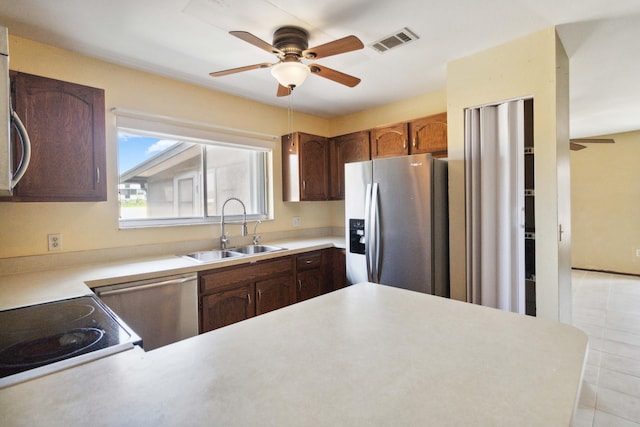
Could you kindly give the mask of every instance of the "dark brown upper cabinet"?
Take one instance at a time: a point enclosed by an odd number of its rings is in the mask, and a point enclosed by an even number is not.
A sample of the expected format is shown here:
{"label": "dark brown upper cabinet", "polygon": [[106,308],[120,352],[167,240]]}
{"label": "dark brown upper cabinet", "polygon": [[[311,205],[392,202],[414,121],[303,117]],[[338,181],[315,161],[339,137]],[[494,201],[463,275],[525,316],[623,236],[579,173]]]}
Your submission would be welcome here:
{"label": "dark brown upper cabinet", "polygon": [[107,197],[106,176],[105,109],[104,90],[33,75],[12,71],[11,76],[14,108],[26,127],[31,142],[32,154],[29,166],[24,176],[17,186],[13,197],[5,200],[18,201],[105,201]]}
{"label": "dark brown upper cabinet", "polygon": [[340,200],[344,199],[345,184],[344,179],[344,166],[346,163],[371,160],[370,135],[370,131],[361,131],[335,137],[330,140],[330,198],[334,200]]}
{"label": "dark brown upper cabinet", "polygon": [[405,155],[409,153],[408,136],[408,123],[397,123],[389,125],[371,129],[371,150],[372,158],[376,158],[391,157]]}
{"label": "dark brown upper cabinet", "polygon": [[421,118],[409,122],[410,150],[410,154],[426,153],[430,153],[435,157],[446,157],[447,153],[447,112]]}
{"label": "dark brown upper cabinet", "polygon": [[328,177],[329,171],[329,142],[327,138],[300,132],[282,136],[282,159],[283,181],[283,201],[308,201],[329,200],[329,181]]}
{"label": "dark brown upper cabinet", "polygon": [[407,122],[396,123],[371,129],[338,136],[329,139],[300,132],[282,136],[283,201],[344,200],[344,164],[379,158],[421,153],[430,153],[435,157],[447,157],[447,113],[445,112]]}

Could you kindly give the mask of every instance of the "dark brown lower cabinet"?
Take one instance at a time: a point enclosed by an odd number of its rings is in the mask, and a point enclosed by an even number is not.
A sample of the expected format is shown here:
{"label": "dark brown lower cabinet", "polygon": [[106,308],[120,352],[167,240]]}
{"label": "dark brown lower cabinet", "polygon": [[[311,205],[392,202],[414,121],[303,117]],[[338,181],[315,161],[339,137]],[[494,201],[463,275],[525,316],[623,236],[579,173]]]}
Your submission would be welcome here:
{"label": "dark brown lower cabinet", "polygon": [[263,314],[283,307],[293,303],[293,296],[295,292],[293,288],[292,273],[256,282],[256,315]]}
{"label": "dark brown lower cabinet", "polygon": [[303,301],[346,286],[345,255],[344,249],[331,248],[242,265],[222,268],[201,272],[199,276],[199,304],[200,334],[284,307],[297,302]]}
{"label": "dark brown lower cabinet", "polygon": [[254,298],[252,296],[254,292],[254,284],[245,284],[226,290],[203,296],[201,299],[201,332],[205,332],[238,322],[254,316],[255,312]]}
{"label": "dark brown lower cabinet", "polygon": [[292,304],[295,300],[294,273],[293,256],[287,256],[280,258],[237,266],[221,268],[200,273],[199,280],[200,306],[200,334],[221,327]]}
{"label": "dark brown lower cabinet", "polygon": [[323,257],[325,251],[320,250],[297,255],[296,260],[297,301],[300,302],[321,295],[325,289],[324,279],[325,277]]}
{"label": "dark brown lower cabinet", "polygon": [[346,254],[345,249],[339,248],[332,248],[328,250],[330,254],[331,261],[328,265],[327,271],[331,274],[331,282],[329,291],[337,290],[347,286],[346,267]]}

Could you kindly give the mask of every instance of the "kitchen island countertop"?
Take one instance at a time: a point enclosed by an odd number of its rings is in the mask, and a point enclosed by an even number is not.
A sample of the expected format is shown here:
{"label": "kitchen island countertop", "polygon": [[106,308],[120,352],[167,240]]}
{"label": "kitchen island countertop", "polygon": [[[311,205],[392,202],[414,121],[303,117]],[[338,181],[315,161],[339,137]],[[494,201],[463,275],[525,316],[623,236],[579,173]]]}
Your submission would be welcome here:
{"label": "kitchen island countertop", "polygon": [[384,425],[569,426],[578,397],[587,347],[587,336],[571,326],[381,285],[362,283],[145,353],[136,349],[0,390],[0,410],[4,425],[97,425],[121,426],[205,425],[236,426],[258,425],[333,426]]}

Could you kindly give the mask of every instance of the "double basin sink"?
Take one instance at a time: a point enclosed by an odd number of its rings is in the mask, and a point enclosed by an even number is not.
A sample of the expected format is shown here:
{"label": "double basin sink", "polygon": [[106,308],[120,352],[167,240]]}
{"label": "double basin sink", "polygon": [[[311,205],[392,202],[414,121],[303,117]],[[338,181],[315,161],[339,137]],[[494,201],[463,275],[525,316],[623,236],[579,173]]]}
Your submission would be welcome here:
{"label": "double basin sink", "polygon": [[196,252],[185,255],[185,257],[201,262],[209,262],[218,261],[229,258],[272,252],[283,250],[286,248],[267,245],[249,245],[240,247],[227,249],[218,249]]}

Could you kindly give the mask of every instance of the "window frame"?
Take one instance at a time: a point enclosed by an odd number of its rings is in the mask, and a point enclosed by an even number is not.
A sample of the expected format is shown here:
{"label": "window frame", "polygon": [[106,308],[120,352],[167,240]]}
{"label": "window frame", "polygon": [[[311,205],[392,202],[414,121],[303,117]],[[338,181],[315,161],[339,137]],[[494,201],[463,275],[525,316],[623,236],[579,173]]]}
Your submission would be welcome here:
{"label": "window frame", "polygon": [[[119,144],[119,136],[120,132],[170,139],[199,144],[201,150],[200,159],[201,163],[198,184],[201,189],[199,202],[202,206],[202,216],[187,217],[127,219],[120,218],[120,201],[118,201],[118,219],[119,229],[126,229],[211,224],[220,224],[221,215],[209,215],[207,199],[207,180],[206,145],[213,146],[246,149],[263,152],[261,165],[256,165],[264,178],[264,182],[260,182],[259,201],[265,208],[265,213],[246,214],[247,221],[273,219],[273,152],[279,137],[272,135],[218,127],[207,124],[115,108],[111,110],[116,118],[116,144]],[[231,215],[226,213],[225,221],[233,222],[242,220],[242,214]],[[118,173],[117,187],[119,190],[120,180]]]}

